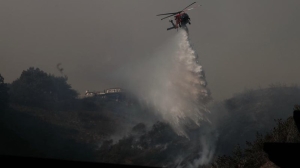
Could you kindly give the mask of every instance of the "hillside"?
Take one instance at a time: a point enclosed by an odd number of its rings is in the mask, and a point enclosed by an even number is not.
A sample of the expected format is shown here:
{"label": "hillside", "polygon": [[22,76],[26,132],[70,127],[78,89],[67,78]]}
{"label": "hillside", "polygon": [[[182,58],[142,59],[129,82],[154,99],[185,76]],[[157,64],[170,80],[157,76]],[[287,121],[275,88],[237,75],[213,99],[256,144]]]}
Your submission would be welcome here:
{"label": "hillside", "polygon": [[[186,127],[188,137],[178,136],[170,125],[157,116],[154,109],[137,102],[131,105],[125,102],[108,99],[100,99],[96,97],[78,99],[76,92],[66,83],[67,79],[49,75],[38,69],[31,68],[22,73],[21,77],[8,86],[1,85],[1,90],[6,94],[2,94],[1,100],[5,100],[1,108],[0,129],[3,136],[2,143],[9,142],[7,146],[1,148],[1,154],[9,154],[53,158],[129,164],[151,166],[165,166],[196,167],[200,165],[206,165],[212,160],[216,163],[225,162],[229,165],[240,163],[247,165],[256,164],[261,166],[270,164],[266,155],[262,152],[261,143],[267,140],[276,141],[297,141],[298,135],[290,132],[285,128],[293,128],[293,123],[288,118],[294,105],[298,103],[300,96],[300,89],[295,86],[286,86],[276,85],[265,89],[249,90],[241,93],[221,102],[214,102],[208,107],[212,113],[206,116],[212,122],[202,122],[200,127],[190,125]],[[276,125],[280,128],[275,129],[271,135],[265,134],[271,131]],[[273,119],[288,119],[285,123],[280,120],[276,123]],[[240,143],[240,148],[234,149]],[[254,163],[252,159],[259,160]],[[257,133],[263,134],[256,137]],[[219,158],[223,154],[227,155]]]}
{"label": "hillside", "polygon": [[273,85],[266,89],[250,90],[240,93],[229,99],[213,104],[211,109],[212,113],[211,114],[212,122],[216,124],[217,129],[220,134],[219,144],[218,145],[220,154],[230,154],[235,145],[240,144],[242,148],[246,146],[246,141],[251,141],[255,140],[256,133],[258,132],[262,134],[271,131],[276,124],[275,120],[280,119],[286,119],[291,116],[294,105],[299,103],[300,97],[300,88],[295,86]]}

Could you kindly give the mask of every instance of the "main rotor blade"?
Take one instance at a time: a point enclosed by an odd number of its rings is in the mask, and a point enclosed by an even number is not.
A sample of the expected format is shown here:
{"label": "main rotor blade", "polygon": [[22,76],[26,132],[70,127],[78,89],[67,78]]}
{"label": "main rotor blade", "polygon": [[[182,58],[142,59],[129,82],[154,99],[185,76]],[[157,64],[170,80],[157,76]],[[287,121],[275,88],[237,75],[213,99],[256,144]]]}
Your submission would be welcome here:
{"label": "main rotor blade", "polygon": [[184,10],[184,12],[192,10],[198,7],[202,6],[203,5],[198,5],[198,6],[187,9]]}
{"label": "main rotor blade", "polygon": [[176,12],[172,13],[167,13],[155,15],[157,16],[166,15],[173,14],[177,14],[179,12],[175,13]]}
{"label": "main rotor blade", "polygon": [[[172,13],[167,13],[155,15],[158,16],[165,15],[169,15],[170,14],[170,16],[165,17],[160,20],[162,20],[175,15],[182,12],[189,7],[196,3],[197,2],[193,2],[193,3],[184,8],[182,11]],[[194,8],[191,8],[187,10],[191,10]]]}
{"label": "main rotor blade", "polygon": [[165,17],[160,20],[162,20],[175,15],[178,13],[174,13],[176,14],[173,14],[169,16]]}
{"label": "main rotor blade", "polygon": [[189,5],[182,10],[183,11],[187,8],[191,6],[197,2],[193,2],[193,3]]}
{"label": "main rotor blade", "polygon": [[158,16],[165,15],[176,14],[174,13],[166,13],[164,14],[159,14],[155,16]]}

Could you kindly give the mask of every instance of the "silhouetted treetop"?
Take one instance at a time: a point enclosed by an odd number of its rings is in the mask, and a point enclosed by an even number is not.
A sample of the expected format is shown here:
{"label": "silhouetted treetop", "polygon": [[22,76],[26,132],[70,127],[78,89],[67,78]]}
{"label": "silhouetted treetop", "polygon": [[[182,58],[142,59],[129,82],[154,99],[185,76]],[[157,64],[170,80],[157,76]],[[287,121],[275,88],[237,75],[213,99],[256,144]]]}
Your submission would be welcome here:
{"label": "silhouetted treetop", "polygon": [[67,79],[63,77],[55,77],[54,75],[48,74],[38,68],[31,67],[27,70],[23,71],[20,77],[16,80],[12,82],[11,87],[10,94],[13,102],[18,104],[38,106],[43,106],[49,103],[66,101],[72,99],[77,98],[78,94],[75,90],[74,91],[68,83],[67,85]]}
{"label": "silhouetted treetop", "polygon": [[0,73],[0,110],[1,110],[7,107],[8,105],[8,89],[7,84],[4,83],[4,79],[1,75]]}

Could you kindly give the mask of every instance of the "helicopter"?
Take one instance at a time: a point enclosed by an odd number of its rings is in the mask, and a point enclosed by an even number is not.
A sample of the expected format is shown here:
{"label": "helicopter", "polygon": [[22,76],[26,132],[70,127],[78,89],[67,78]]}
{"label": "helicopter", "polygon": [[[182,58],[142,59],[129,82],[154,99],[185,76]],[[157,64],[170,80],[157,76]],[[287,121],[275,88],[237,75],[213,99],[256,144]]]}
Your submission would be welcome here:
{"label": "helicopter", "polygon": [[[162,20],[168,18],[172,16],[174,16],[174,20],[176,21],[176,24],[174,24],[173,20],[168,20],[172,23],[172,27],[168,28],[167,29],[167,30],[176,29],[177,29],[178,32],[178,28],[181,27],[187,28],[186,26],[187,22],[189,24],[191,24],[190,20],[191,20],[189,16],[186,12],[189,10],[195,9],[193,8],[186,9],[189,7],[196,3],[197,2],[193,2],[193,3],[189,5],[182,10],[178,12],[169,13],[159,14],[155,16],[170,15],[168,16],[167,16],[161,19]],[[202,5],[197,5],[200,6]]]}

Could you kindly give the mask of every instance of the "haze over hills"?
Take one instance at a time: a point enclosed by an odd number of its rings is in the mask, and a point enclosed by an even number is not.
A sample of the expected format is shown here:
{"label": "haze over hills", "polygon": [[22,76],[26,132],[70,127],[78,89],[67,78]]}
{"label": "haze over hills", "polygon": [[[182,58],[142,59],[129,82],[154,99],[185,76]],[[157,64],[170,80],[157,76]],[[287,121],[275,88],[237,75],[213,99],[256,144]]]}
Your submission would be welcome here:
{"label": "haze over hills", "polygon": [[[69,0],[35,1],[14,0],[16,1],[0,1],[0,134],[0,154],[89,161],[152,166],[163,166],[183,168],[198,167],[250,167],[274,167],[261,147],[264,142],[300,142],[300,136],[291,117],[293,106],[299,103],[300,88],[291,84],[300,82],[297,77],[300,70],[299,61],[300,25],[298,21],[300,1],[267,0],[263,1],[256,0],[248,1],[230,0],[200,1],[195,3],[203,6],[188,11],[191,23],[185,31],[180,30],[165,31],[172,24],[166,20],[161,21],[157,14],[180,10],[195,0],[167,0],[159,2],[134,0],[80,1]],[[281,81],[283,85],[272,85]],[[87,96],[82,96],[87,89]],[[251,89],[242,91],[243,87]],[[100,91],[95,94],[89,91]]]}
{"label": "haze over hills", "polygon": [[[7,147],[3,149],[2,154],[17,154],[50,158],[78,160],[124,164],[134,164],[148,166],[191,167],[207,166],[212,162],[218,162],[218,156],[224,154],[230,155],[237,144],[240,144],[242,148],[247,148],[246,141],[256,141],[256,132],[265,133],[271,131],[276,124],[273,119],[288,118],[291,113],[287,113],[300,98],[300,89],[296,86],[272,85],[268,88],[249,90],[243,92],[223,101],[214,101],[207,83],[204,71],[198,60],[198,56],[190,43],[187,31],[180,30],[167,44],[151,57],[137,62],[127,62],[110,73],[110,80],[126,90],[117,88],[109,89],[96,93],[88,92],[89,97],[78,98],[79,94],[67,83],[68,77],[61,67],[57,66],[62,76],[57,77],[38,68],[31,67],[23,71],[18,79],[9,84],[1,83],[2,90],[3,110],[1,121],[3,132],[8,135],[4,141],[15,150],[9,151]],[[254,163],[260,165],[268,161],[265,156],[264,159]],[[14,142],[8,142],[13,137],[20,146],[14,147]],[[265,155],[260,149],[260,154]],[[226,160],[231,161],[230,157]]]}
{"label": "haze over hills", "polygon": [[[276,124],[273,120],[280,118],[285,119],[291,116],[290,112],[299,99],[300,88],[296,86],[275,85],[265,89],[256,89],[245,91],[221,102],[214,102],[208,106],[211,113],[207,116],[210,122],[203,122],[200,127],[187,127],[188,138],[178,135],[171,125],[157,117],[152,109],[138,101],[131,105],[121,101],[100,98],[71,99],[67,101],[62,100],[53,102],[53,106],[41,106],[16,103],[15,99],[10,96],[10,105],[1,114],[1,132],[6,135],[1,141],[6,143],[7,148],[2,148],[1,154],[7,154],[77,160],[86,160],[98,162],[105,162],[154,166],[172,166],[179,165],[186,167],[207,164],[215,157],[222,154],[230,154],[237,144],[241,144],[244,149],[246,141],[254,141],[256,132],[265,133],[271,131]],[[9,84],[10,91],[8,95],[12,95],[14,84]],[[24,93],[23,96],[30,98],[33,95]],[[35,76],[38,82],[41,76]],[[16,140],[10,142],[12,138]]]}

